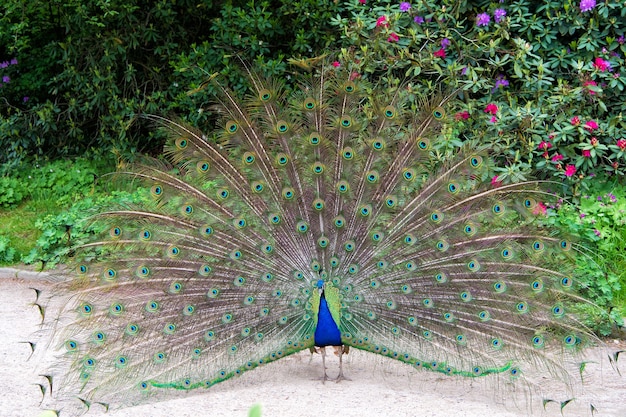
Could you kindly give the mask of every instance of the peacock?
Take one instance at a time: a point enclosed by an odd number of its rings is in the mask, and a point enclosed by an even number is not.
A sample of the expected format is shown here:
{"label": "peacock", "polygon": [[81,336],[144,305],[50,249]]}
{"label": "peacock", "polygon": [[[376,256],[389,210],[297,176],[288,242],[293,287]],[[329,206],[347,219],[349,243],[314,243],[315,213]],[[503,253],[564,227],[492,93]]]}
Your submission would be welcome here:
{"label": "peacock", "polygon": [[[204,389],[302,350],[324,352],[332,346],[340,357],[338,380],[348,379],[340,358],[354,348],[391,358],[417,369],[468,378],[493,377],[515,382],[524,380],[526,369],[539,370],[565,382],[575,377],[564,366],[567,358],[595,340],[576,315],[577,303],[589,303],[575,292],[574,260],[581,250],[576,243],[541,224],[547,204],[559,197],[553,192],[561,185],[538,181],[504,184],[493,180],[493,150],[469,141],[447,158],[436,144],[455,122],[451,116],[459,91],[440,92],[420,97],[409,81],[385,88],[340,67],[328,65],[300,76],[294,89],[274,79],[267,79],[243,64],[251,88],[243,101],[216,75],[207,82],[216,92],[214,110],[219,119],[215,131],[207,135],[178,119],[145,115],[168,135],[163,157],[124,166],[117,174],[137,184],[143,198],[98,213],[94,221],[102,231],[76,249],[71,277],[55,285],[52,298],[60,305],[55,313],[45,308],[44,329],[49,338],[44,348],[54,359],[44,375],[56,405],[74,401],[85,411],[94,402],[118,408],[160,399],[160,393]],[[323,380],[329,380],[324,363]]]}

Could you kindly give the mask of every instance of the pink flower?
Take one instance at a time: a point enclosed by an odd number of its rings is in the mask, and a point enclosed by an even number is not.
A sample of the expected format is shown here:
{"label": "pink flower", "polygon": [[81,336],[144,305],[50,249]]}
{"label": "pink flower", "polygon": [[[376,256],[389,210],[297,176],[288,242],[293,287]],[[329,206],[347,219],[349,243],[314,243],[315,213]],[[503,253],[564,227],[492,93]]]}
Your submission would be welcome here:
{"label": "pink flower", "polygon": [[591,153],[590,150],[583,150],[582,152],[582,156],[587,158],[591,157]]}
{"label": "pink flower", "polygon": [[497,113],[498,109],[497,105],[493,103],[490,103],[485,107],[484,112],[487,113],[494,115]]}
{"label": "pink flower", "polygon": [[626,139],[621,139],[617,140],[617,145],[622,151],[626,150]]}
{"label": "pink flower", "polygon": [[552,145],[551,143],[546,141],[542,141],[538,146],[539,149],[545,151],[552,147]]}
{"label": "pink flower", "polygon": [[[470,118],[470,113],[467,111],[463,111],[456,114],[455,117],[456,120],[466,120]],[[625,141],[626,143],[626,140],[624,140]]]}
{"label": "pink flower", "polygon": [[492,177],[491,181],[491,185],[494,187],[498,187],[502,185],[501,181],[498,181],[498,177],[497,175],[493,177]]}
{"label": "pink flower", "polygon": [[[584,82],[583,83],[583,87],[593,86],[597,86],[597,83],[594,81],[586,81]],[[595,95],[596,93],[596,92],[590,89],[588,89],[588,93],[591,95]]]}
{"label": "pink flower", "polygon": [[435,57],[438,57],[444,59],[445,59],[446,55],[445,50],[446,49],[442,48],[433,53],[434,58]]}
{"label": "pink flower", "polygon": [[579,117],[578,116],[574,116],[570,121],[572,125],[576,126],[580,125],[581,121]]}
{"label": "pink flower", "polygon": [[599,237],[601,236],[601,232],[596,229],[594,229],[594,234]]}
{"label": "pink flower", "polygon": [[584,126],[584,128],[590,131],[592,131],[598,129],[598,124],[593,120],[589,120]]}
{"label": "pink flower", "polygon": [[387,21],[387,17],[384,15],[378,18],[376,22],[376,27],[380,27],[380,26],[384,27],[388,27],[389,26],[389,22]]}
{"label": "pink flower", "polygon": [[352,72],[349,77],[351,81],[353,81],[358,78],[360,78],[360,74],[359,73],[355,71],[356,72]]}
{"label": "pink flower", "polygon": [[359,0],[359,3],[362,4],[366,4],[366,0]]}
{"label": "pink flower", "polygon": [[538,202],[536,207],[534,208],[533,213],[535,215],[546,215],[547,213],[547,207],[544,203],[540,202]]}
{"label": "pink flower", "polygon": [[387,42],[395,42],[399,41],[399,39],[398,35],[392,32],[389,36],[387,40],[389,41]]}
{"label": "pink flower", "polygon": [[491,124],[492,123],[496,123],[497,121],[497,120],[496,116],[492,116],[490,119]]}
{"label": "pink flower", "polygon": [[569,177],[573,176],[576,172],[576,168],[575,166],[570,164],[571,165],[567,165],[565,169],[565,176]]}
{"label": "pink flower", "polygon": [[336,68],[339,67],[340,67],[341,64],[337,61],[333,61],[335,62],[332,62],[332,66]]}
{"label": "pink flower", "polygon": [[601,58],[597,57],[594,61],[593,63],[593,67],[601,72],[610,71],[611,67],[610,62],[606,61]]}
{"label": "pink flower", "polygon": [[554,163],[555,162],[563,160],[563,155],[556,153],[556,155],[555,153],[551,159]]}

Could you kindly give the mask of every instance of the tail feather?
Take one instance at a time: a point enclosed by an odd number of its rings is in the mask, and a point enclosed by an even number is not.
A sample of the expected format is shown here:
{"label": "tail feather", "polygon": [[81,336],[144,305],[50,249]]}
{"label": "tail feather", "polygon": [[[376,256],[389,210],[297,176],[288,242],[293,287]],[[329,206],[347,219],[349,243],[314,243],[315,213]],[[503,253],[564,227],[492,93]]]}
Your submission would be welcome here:
{"label": "tail feather", "polygon": [[164,390],[186,390],[209,386],[314,345],[322,287],[344,345],[394,358],[421,369],[469,377],[493,375],[520,381],[524,369],[544,369],[563,379],[571,378],[563,366],[566,357],[595,340],[576,317],[574,305],[585,301],[573,291],[574,258],[585,250],[535,224],[543,209],[538,203],[556,198],[546,189],[551,184],[532,181],[507,185],[491,185],[489,150],[464,146],[456,156],[442,163],[434,145],[449,121],[445,111],[455,95],[436,94],[417,102],[408,84],[384,91],[337,68],[304,77],[297,92],[289,95],[282,83],[265,79],[243,64],[252,85],[251,94],[242,102],[215,77],[210,80],[218,91],[215,109],[223,118],[210,138],[185,123],[147,115],[170,134],[165,153],[172,166],[150,160],[119,174],[144,184],[141,202],[134,206],[110,208],[96,217],[101,234],[78,249],[74,277],[54,289],[61,296],[60,312],[48,324],[57,363],[51,372],[60,382],[55,394],[120,405],[146,401]]}

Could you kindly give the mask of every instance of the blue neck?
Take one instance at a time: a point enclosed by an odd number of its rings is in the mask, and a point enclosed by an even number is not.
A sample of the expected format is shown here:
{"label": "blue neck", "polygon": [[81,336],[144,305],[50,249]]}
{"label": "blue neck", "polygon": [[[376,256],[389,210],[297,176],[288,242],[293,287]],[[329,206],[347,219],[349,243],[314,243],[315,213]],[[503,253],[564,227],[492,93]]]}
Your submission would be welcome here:
{"label": "blue neck", "polygon": [[320,303],[317,326],[315,330],[314,338],[315,346],[321,347],[328,346],[342,346],[341,337],[341,333],[331,314],[326,300],[322,292]]}

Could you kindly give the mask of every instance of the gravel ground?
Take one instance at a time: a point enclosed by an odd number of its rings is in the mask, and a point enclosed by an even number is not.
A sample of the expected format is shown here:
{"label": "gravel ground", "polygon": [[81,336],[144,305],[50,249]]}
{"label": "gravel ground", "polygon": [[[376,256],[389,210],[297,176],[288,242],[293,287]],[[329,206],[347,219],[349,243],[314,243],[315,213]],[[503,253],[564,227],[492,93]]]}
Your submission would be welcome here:
{"label": "gravel ground", "polygon": [[[414,370],[408,366],[364,352],[351,351],[346,360],[345,372],[352,380],[339,383],[329,382],[322,384],[318,379],[321,373],[321,358],[304,352],[234,378],[207,391],[194,391],[194,395],[104,413],[101,407],[94,405],[86,416],[129,417],[245,416],[253,404],[260,404],[264,416],[351,416],[488,417],[554,416],[571,417],[592,416],[590,403],[595,407],[594,417],[626,417],[626,376],[622,376],[611,367],[604,352],[597,349],[590,352],[592,362],[587,367],[584,389],[561,412],[560,404],[552,402],[543,407],[539,395],[530,399],[523,393],[516,393],[504,386],[499,389],[491,384],[457,379]],[[30,287],[46,289],[49,285],[34,273],[19,273],[17,278],[14,270],[0,270],[0,390],[0,415],[7,417],[43,417],[40,407],[41,393],[37,385],[41,380],[30,357],[30,346],[26,342],[38,327],[39,315],[33,304],[35,293]],[[557,389],[547,379],[540,383],[542,391],[551,398],[569,398],[564,394],[553,394]],[[607,341],[609,350],[626,350],[625,342]],[[328,366],[330,376],[337,372],[337,361],[332,354]],[[626,369],[626,353],[621,360],[622,368]]]}

